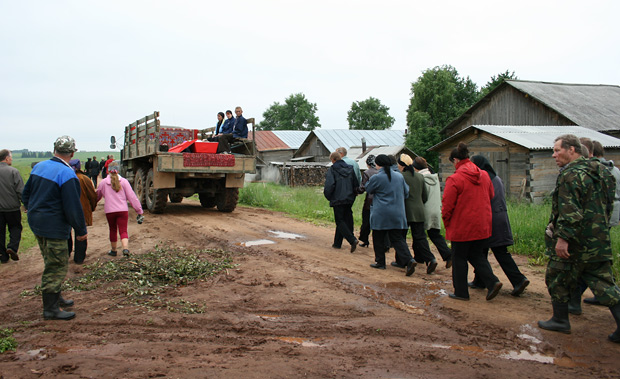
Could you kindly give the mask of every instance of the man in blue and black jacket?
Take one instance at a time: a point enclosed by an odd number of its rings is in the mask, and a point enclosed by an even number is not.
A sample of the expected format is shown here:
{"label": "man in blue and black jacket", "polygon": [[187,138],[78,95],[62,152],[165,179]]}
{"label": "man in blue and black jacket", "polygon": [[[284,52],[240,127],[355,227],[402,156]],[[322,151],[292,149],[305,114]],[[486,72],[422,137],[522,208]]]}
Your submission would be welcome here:
{"label": "man in blue and black jacket", "polygon": [[73,301],[63,299],[60,293],[61,285],[65,278],[68,270],[68,246],[67,241],[70,235],[71,228],[75,229],[77,240],[82,241],[87,240],[87,231],[83,212],[80,201],[80,183],[69,163],[76,150],[74,139],[68,136],[61,136],[54,142],[54,157],[49,160],[38,163],[33,169],[22,194],[22,201],[27,211],[29,225],[38,242],[44,261],[44,268],[41,285],[44,310],[43,314],[45,319],[59,319],[68,320],[75,317],[75,313],[63,311],[59,307],[69,307],[73,305]]}

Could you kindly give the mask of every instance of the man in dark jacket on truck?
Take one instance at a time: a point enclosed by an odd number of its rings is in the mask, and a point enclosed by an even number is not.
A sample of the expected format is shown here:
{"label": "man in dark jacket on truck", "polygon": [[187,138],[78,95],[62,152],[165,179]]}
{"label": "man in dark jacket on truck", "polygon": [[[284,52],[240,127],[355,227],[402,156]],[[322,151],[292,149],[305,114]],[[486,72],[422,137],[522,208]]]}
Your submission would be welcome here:
{"label": "man in dark jacket on truck", "polygon": [[324,196],[330,201],[330,205],[333,209],[336,229],[332,248],[340,249],[344,237],[351,245],[350,253],[354,252],[359,242],[353,234],[354,224],[353,220],[352,207],[356,197],[356,190],[359,186],[359,182],[356,177],[352,166],[344,162],[338,152],[333,152],[330,156],[332,165],[327,172],[324,188]]}

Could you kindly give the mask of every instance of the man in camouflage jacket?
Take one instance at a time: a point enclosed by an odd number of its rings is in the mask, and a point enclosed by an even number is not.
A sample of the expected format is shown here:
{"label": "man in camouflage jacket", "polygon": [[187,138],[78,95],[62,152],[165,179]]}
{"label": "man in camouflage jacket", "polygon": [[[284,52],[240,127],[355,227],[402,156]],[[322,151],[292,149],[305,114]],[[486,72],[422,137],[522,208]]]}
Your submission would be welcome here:
{"label": "man in camouflage jacket", "polygon": [[612,269],[612,254],[609,230],[609,221],[611,213],[615,188],[615,180],[608,170],[596,160],[587,160],[581,156],[581,144],[575,135],[562,135],[555,140],[553,157],[561,168],[552,197],[552,211],[549,225],[546,232],[546,239],[550,258],[545,278],[552,301],[553,309],[553,316],[549,321],[538,321],[539,327],[549,330],[570,333],[570,325],[568,317],[568,305],[571,290],[576,289],[580,276],[584,280],[602,304],[609,306],[618,327],[608,338],[612,341],[620,344],[620,290],[614,281]]}

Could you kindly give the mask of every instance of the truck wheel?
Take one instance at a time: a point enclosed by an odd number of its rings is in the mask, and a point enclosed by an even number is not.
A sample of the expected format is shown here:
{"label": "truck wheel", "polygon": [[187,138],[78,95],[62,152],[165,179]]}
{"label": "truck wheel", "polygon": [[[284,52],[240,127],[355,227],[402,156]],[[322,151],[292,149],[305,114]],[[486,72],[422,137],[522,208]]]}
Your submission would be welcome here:
{"label": "truck wheel", "polygon": [[199,197],[200,201],[202,207],[207,208],[213,208],[216,204],[216,202],[215,197],[210,197],[205,193],[199,193]]}
{"label": "truck wheel", "polygon": [[145,197],[146,191],[146,172],[143,168],[139,168],[136,172],[134,180],[133,185],[134,190],[142,206],[146,206],[146,195]]}
{"label": "truck wheel", "polygon": [[169,198],[171,203],[181,203],[184,197],[182,194],[169,194]]}
{"label": "truck wheel", "polygon": [[146,201],[146,205],[148,209],[151,213],[163,213],[165,207],[167,202],[168,194],[166,190],[158,189],[153,188],[153,180],[154,174],[152,169],[150,169],[146,177],[145,188],[147,189],[145,195]]}
{"label": "truck wheel", "polygon": [[227,188],[222,192],[218,193],[215,198],[218,211],[223,212],[232,212],[236,207],[238,201],[239,193],[239,188]]}

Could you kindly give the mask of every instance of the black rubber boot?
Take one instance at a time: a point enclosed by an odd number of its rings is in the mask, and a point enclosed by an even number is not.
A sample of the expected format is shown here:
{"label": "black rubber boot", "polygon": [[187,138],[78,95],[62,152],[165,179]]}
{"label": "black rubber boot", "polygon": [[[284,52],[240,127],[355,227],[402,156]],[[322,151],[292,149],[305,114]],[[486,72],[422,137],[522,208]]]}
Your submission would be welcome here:
{"label": "black rubber boot", "polygon": [[43,315],[45,320],[69,320],[75,317],[75,312],[67,312],[60,309],[58,304],[59,302],[60,293],[43,293],[42,295],[44,310]]}
{"label": "black rubber boot", "polygon": [[553,310],[553,315],[551,319],[547,321],[538,321],[538,326],[543,329],[553,331],[569,334],[571,331],[568,313],[568,303],[560,303],[552,302]]}
{"label": "black rubber boot", "polygon": [[576,289],[572,291],[570,295],[570,299],[568,305],[568,311],[570,314],[577,315],[582,315],[581,298],[582,291],[581,293],[580,289]]}
{"label": "black rubber boot", "polygon": [[59,299],[58,303],[59,307],[64,308],[68,307],[72,307],[74,305],[74,301],[72,300],[65,300],[59,292]]}
{"label": "black rubber boot", "polygon": [[620,303],[609,308],[616,322],[617,326],[617,327],[616,331],[608,336],[608,339],[612,342],[616,343],[620,343]]}

